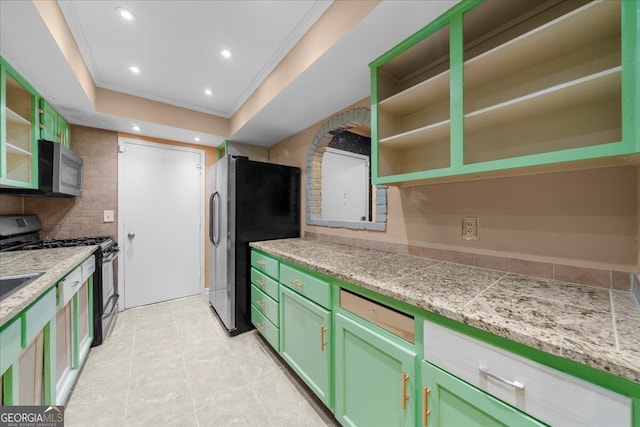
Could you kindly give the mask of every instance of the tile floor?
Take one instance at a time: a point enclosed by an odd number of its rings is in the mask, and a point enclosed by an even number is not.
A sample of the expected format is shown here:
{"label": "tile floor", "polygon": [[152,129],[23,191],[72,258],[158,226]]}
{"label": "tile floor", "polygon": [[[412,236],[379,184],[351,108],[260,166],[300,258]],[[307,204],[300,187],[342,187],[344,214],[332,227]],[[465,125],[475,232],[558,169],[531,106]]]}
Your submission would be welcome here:
{"label": "tile floor", "polygon": [[254,330],[233,338],[227,336],[204,298],[196,296],[124,311],[119,314],[111,334],[103,345],[92,349],[65,410],[65,423],[66,427],[133,426],[198,426],[275,426],[338,426],[337,422],[297,379]]}

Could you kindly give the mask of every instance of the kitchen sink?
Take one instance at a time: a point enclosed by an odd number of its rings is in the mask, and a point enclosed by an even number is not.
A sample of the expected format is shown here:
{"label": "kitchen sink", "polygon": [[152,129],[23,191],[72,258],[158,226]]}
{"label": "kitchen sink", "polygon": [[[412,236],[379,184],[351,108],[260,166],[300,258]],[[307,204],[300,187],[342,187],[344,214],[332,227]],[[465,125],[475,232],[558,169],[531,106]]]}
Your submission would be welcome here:
{"label": "kitchen sink", "polygon": [[27,285],[38,278],[44,273],[41,272],[37,273],[29,273],[17,275],[8,276],[4,276],[0,277],[0,301],[6,298],[23,287]]}

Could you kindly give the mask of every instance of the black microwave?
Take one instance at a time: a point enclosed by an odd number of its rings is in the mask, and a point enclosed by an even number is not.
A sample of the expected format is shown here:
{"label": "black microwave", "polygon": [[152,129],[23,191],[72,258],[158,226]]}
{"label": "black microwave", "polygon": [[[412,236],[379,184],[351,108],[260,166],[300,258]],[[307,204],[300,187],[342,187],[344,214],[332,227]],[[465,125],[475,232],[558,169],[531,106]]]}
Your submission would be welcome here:
{"label": "black microwave", "polygon": [[29,190],[25,189],[17,189],[1,188],[0,192],[17,195],[30,196],[67,197],[82,196],[82,176],[83,162],[81,157],[62,144],[55,142],[44,140],[38,140],[38,189]]}

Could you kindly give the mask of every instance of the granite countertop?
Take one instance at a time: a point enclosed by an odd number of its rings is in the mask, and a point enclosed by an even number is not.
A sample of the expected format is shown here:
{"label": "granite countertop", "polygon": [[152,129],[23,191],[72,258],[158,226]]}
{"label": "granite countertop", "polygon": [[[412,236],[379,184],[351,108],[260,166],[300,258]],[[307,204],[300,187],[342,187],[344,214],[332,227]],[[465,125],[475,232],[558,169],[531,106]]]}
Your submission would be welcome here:
{"label": "granite countertop", "polygon": [[603,370],[640,383],[640,310],[628,292],[531,277],[417,257],[298,238],[250,243],[253,247],[298,264],[359,286],[537,349]]}
{"label": "granite countertop", "polygon": [[0,252],[0,276],[16,275],[25,273],[44,272],[44,274],[26,286],[6,298],[0,302],[0,327],[24,309],[97,250],[98,246],[79,246],[75,247],[47,249],[28,251]]}

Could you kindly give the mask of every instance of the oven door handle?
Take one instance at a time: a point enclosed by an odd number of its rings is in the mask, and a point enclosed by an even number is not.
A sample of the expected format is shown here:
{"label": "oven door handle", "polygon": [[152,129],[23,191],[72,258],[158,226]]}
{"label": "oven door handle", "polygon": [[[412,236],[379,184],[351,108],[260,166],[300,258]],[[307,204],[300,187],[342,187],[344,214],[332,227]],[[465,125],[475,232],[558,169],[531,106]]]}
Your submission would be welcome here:
{"label": "oven door handle", "polygon": [[[119,294],[116,293],[111,296],[110,296],[105,305],[105,311],[103,315],[102,314],[102,318],[105,318],[111,316],[117,305],[117,302],[119,298]],[[111,302],[112,301],[113,301],[113,303],[110,309],[106,311],[106,307],[108,307]]]}
{"label": "oven door handle", "polygon": [[116,259],[118,255],[118,251],[114,251],[105,256],[102,260],[102,264],[111,262]]}

